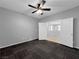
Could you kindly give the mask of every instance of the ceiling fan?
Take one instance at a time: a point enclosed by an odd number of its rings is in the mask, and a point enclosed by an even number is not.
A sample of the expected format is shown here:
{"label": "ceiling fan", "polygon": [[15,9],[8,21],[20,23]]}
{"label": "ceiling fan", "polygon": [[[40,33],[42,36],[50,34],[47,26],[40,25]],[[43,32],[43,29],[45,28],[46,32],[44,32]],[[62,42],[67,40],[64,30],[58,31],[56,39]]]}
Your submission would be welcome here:
{"label": "ceiling fan", "polygon": [[50,11],[52,9],[50,8],[43,8],[44,4],[45,6],[46,1],[45,0],[41,0],[41,2],[36,5],[38,6],[34,6],[29,4],[28,6],[33,8],[36,9],[36,10],[31,13],[34,13],[39,11],[40,14],[43,15],[43,11]]}

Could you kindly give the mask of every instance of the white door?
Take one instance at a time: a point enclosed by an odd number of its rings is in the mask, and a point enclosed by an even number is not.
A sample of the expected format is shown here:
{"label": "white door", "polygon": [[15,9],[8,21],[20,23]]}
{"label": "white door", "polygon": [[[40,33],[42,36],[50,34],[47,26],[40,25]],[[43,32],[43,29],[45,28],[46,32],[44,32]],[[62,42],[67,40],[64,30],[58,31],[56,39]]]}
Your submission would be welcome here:
{"label": "white door", "polygon": [[39,40],[46,40],[47,38],[47,24],[45,23],[39,23]]}
{"label": "white door", "polygon": [[69,18],[67,19],[63,19],[61,22],[61,31],[60,36],[61,34],[60,38],[61,36],[61,41],[60,39],[61,43],[61,44],[68,45],[66,46],[73,47],[73,18]]}

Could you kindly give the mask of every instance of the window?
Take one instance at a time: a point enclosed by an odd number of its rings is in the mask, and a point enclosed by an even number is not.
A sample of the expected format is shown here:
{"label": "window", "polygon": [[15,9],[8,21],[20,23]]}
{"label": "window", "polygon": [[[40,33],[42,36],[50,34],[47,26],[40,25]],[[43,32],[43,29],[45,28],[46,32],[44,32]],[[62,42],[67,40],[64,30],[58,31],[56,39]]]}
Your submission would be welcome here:
{"label": "window", "polygon": [[61,29],[61,25],[59,23],[57,24],[58,23],[54,24],[56,23],[48,25],[49,31],[60,31]]}

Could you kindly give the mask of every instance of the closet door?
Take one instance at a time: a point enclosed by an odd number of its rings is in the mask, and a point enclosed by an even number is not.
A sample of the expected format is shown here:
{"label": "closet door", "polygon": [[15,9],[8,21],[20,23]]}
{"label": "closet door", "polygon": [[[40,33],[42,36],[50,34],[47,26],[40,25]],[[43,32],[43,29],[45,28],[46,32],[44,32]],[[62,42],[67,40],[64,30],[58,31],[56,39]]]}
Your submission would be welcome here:
{"label": "closet door", "polygon": [[61,43],[61,44],[68,45],[66,46],[73,47],[73,18],[69,18],[67,19],[63,19],[61,22],[61,31],[60,36],[61,34],[60,38],[61,36],[61,41],[60,39]]}
{"label": "closet door", "polygon": [[47,38],[47,23],[39,23],[39,40],[46,40]]}

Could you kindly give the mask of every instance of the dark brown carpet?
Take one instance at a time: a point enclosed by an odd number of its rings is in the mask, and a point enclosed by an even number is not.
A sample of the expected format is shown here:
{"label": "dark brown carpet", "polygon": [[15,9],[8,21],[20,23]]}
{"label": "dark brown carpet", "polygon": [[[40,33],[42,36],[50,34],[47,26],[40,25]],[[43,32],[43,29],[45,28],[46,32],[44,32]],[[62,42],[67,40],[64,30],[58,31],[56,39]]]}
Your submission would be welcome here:
{"label": "dark brown carpet", "polygon": [[0,59],[79,59],[79,50],[70,48],[66,46],[52,42],[44,40],[32,40],[34,41],[27,42],[12,46],[1,49],[0,50]]}

